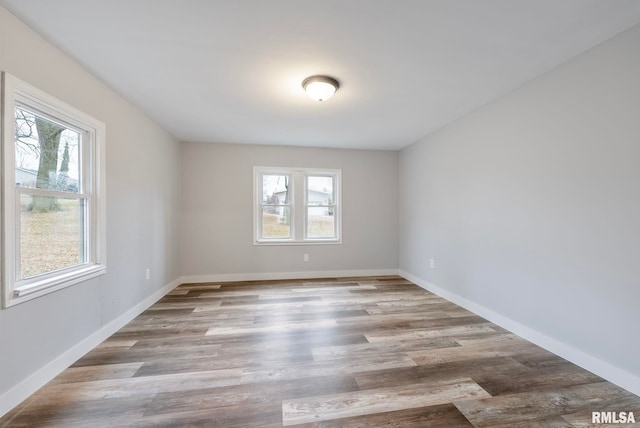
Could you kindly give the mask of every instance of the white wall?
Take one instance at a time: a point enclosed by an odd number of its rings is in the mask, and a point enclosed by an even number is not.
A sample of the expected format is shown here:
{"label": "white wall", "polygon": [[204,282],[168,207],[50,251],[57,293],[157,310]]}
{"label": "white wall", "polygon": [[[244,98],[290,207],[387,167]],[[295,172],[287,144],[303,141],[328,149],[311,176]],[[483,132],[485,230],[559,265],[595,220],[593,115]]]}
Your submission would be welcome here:
{"label": "white wall", "polygon": [[[18,399],[48,376],[63,368],[64,362],[82,350],[82,344],[89,344],[108,326],[122,315],[133,310],[179,277],[179,205],[180,177],[179,144],[137,109],[100,82],[79,65],[28,28],[10,13],[0,7],[0,68],[106,123],[107,249],[107,275],[1,311],[0,313],[0,416]],[[145,270],[148,266],[151,270],[151,280],[145,281]]]}
{"label": "white wall", "polygon": [[[266,146],[182,143],[182,167],[183,171],[181,269],[186,281],[294,276],[309,276],[323,274],[369,272],[391,270],[397,272],[398,241],[397,236],[398,212],[398,153],[387,151],[364,151]],[[341,245],[282,246],[254,246],[252,232],[253,166],[285,166],[342,169],[343,241]],[[310,254],[310,262],[303,262],[303,253]]]}
{"label": "white wall", "polygon": [[[639,394],[640,388],[640,343],[637,331],[640,326],[640,48],[640,26],[636,26],[402,151],[400,157],[400,269],[410,277],[470,304],[525,330],[550,344],[560,344],[557,348]],[[435,270],[429,268],[429,258],[435,258]]]}

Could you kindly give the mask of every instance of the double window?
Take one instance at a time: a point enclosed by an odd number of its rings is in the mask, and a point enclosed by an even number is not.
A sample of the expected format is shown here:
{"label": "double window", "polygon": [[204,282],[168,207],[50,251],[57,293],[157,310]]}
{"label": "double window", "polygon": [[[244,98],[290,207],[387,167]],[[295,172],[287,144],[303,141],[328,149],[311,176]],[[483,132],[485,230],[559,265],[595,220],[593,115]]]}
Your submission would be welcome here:
{"label": "double window", "polygon": [[3,77],[2,153],[3,165],[2,208],[3,212],[3,273],[2,278],[4,307],[10,306],[105,273],[105,244],[103,156],[104,124],[16,78],[4,72]]}
{"label": "double window", "polygon": [[256,244],[340,243],[341,238],[341,208],[340,203],[341,171],[332,169],[254,167],[254,235]]}

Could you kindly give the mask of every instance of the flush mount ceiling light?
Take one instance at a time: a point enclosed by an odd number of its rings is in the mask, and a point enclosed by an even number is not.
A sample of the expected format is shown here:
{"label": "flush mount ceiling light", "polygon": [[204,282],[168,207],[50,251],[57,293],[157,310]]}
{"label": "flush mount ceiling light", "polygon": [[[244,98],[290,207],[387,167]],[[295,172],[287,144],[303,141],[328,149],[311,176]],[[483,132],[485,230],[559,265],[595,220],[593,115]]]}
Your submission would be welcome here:
{"label": "flush mount ceiling light", "polygon": [[302,87],[310,98],[319,101],[323,101],[332,97],[339,87],[339,83],[336,79],[326,76],[316,75],[306,78],[302,83]]}

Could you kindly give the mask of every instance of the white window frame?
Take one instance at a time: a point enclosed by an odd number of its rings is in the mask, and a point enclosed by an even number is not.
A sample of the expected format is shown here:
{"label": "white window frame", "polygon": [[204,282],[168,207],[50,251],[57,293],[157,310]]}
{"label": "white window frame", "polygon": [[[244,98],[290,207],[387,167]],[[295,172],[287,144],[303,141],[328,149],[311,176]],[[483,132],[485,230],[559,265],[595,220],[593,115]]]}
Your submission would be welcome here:
{"label": "white window frame", "polygon": [[[253,166],[253,245],[305,245],[328,244],[342,244],[342,172],[338,169]],[[286,175],[291,177],[289,184],[290,212],[290,222],[291,234],[290,238],[262,238],[262,205],[263,175]],[[308,176],[326,176],[334,178],[334,222],[336,236],[331,238],[308,238],[307,233],[307,215],[308,211],[307,190],[307,180]]]}
{"label": "white window frame", "polygon": [[[2,77],[2,163],[3,167],[1,200],[3,221],[2,226],[2,306],[7,308],[82,282],[106,273],[106,224],[104,151],[105,127],[103,123],[4,71]],[[85,201],[87,219],[84,221],[86,262],[80,265],[46,273],[23,279],[18,278],[19,248],[20,238],[19,233],[20,205],[19,200],[21,192],[61,197],[72,197]],[[83,155],[81,161],[84,187],[81,194],[42,189],[18,189],[15,184],[15,110],[17,106],[52,119],[83,134]]]}

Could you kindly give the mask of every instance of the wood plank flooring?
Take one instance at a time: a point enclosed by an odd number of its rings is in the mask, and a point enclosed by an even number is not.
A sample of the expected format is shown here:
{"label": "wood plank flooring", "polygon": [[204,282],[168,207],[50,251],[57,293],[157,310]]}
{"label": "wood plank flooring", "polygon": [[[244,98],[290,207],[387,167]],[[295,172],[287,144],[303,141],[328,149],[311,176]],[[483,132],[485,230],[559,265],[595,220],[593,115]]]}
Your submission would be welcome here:
{"label": "wood plank flooring", "polygon": [[314,280],[245,282],[181,285],[80,360],[0,420],[1,427],[163,427],[186,426],[227,427],[575,427],[602,426],[591,424],[591,411],[634,412],[640,423],[640,398],[397,276]]}

